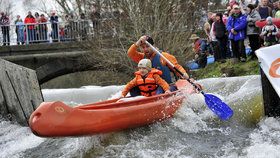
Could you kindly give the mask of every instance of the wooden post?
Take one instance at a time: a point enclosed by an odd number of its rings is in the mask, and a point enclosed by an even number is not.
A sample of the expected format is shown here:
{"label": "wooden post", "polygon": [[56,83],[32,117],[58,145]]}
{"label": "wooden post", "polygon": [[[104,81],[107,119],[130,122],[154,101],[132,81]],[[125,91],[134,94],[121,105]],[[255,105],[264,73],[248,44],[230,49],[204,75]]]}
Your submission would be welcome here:
{"label": "wooden post", "polygon": [[7,116],[12,115],[12,120],[16,121],[22,125],[28,125],[28,121],[31,114],[38,105],[43,102],[43,98],[37,78],[35,71],[15,64],[4,60],[0,58],[0,108],[2,116]]}

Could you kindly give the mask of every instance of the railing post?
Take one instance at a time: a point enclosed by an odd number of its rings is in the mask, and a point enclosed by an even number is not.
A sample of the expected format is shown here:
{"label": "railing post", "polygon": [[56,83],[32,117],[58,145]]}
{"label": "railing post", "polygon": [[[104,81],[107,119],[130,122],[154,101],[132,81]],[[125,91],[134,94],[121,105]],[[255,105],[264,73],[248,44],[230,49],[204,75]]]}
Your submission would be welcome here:
{"label": "railing post", "polygon": [[26,33],[26,44],[29,44],[29,37],[28,28],[28,24],[24,24],[27,26],[25,27]]}
{"label": "railing post", "polygon": [[58,42],[60,42],[60,33],[59,26],[59,22],[55,22],[57,23],[57,32]]}

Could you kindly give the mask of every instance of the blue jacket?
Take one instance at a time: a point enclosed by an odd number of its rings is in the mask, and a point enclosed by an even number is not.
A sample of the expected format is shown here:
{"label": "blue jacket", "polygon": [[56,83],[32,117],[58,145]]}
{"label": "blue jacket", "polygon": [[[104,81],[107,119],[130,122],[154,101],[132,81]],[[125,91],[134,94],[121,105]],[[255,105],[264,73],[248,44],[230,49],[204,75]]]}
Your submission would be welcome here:
{"label": "blue jacket", "polygon": [[152,60],[152,67],[162,71],[162,75],[161,76],[166,82],[170,84],[171,82],[172,84],[172,78],[170,69],[166,66],[163,66],[160,61],[160,55],[158,54],[156,54],[154,58]]}
{"label": "blue jacket", "polygon": [[[247,16],[243,14],[240,13],[240,15],[238,17],[230,16],[228,19],[226,27],[228,32],[229,32],[229,39],[236,41],[240,40],[244,40],[246,38],[246,34],[247,20],[246,21],[247,17]],[[238,33],[234,35],[231,31],[232,28]]]}

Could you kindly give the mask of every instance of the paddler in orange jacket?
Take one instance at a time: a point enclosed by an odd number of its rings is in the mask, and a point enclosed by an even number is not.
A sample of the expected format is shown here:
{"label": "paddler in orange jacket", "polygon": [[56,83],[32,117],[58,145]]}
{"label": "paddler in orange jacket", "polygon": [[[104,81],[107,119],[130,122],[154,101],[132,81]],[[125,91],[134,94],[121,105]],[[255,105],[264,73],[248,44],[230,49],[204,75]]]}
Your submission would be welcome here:
{"label": "paddler in orange jacket", "polygon": [[[144,41],[148,41],[153,46],[154,42],[152,38],[148,36],[145,35],[141,37],[140,38],[136,43],[131,45],[131,46],[128,50],[128,55],[133,61],[137,63],[142,59],[146,58],[151,60],[152,64],[152,67],[162,71],[162,77],[168,84],[175,82],[179,75],[170,67],[168,66],[166,61],[160,57],[160,55],[153,51]],[[166,58],[180,71],[184,74],[183,78],[189,78],[189,76],[181,65],[179,65],[175,57],[169,53],[163,52],[162,51],[162,55]],[[141,52],[137,51],[138,48],[140,48]]]}
{"label": "paddler in orange jacket", "polygon": [[170,92],[168,83],[159,76],[163,73],[161,71],[156,69],[152,68],[152,64],[150,60],[148,59],[143,59],[139,61],[138,66],[139,71],[135,72],[135,78],[128,83],[125,87],[122,92],[122,97],[125,97],[132,88],[137,87],[138,87],[142,96],[151,96],[161,93],[161,88],[166,92]]}

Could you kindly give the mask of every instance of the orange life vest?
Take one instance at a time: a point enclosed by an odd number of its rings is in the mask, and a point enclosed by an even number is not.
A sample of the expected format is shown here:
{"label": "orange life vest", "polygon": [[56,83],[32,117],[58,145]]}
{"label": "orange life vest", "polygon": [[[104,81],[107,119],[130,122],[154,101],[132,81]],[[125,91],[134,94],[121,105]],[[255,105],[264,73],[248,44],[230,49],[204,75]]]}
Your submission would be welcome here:
{"label": "orange life vest", "polygon": [[152,69],[147,75],[147,77],[145,78],[142,77],[140,71],[135,72],[136,77],[136,81],[138,86],[140,90],[141,95],[146,96],[151,96],[156,94],[156,89],[158,88],[158,84],[157,86],[156,81],[153,76],[154,76],[154,74],[162,75],[162,71],[156,69]]}

